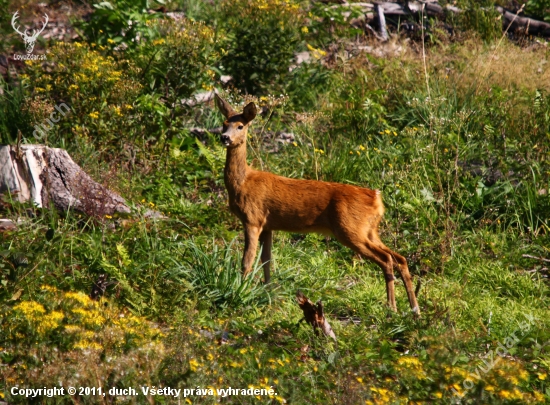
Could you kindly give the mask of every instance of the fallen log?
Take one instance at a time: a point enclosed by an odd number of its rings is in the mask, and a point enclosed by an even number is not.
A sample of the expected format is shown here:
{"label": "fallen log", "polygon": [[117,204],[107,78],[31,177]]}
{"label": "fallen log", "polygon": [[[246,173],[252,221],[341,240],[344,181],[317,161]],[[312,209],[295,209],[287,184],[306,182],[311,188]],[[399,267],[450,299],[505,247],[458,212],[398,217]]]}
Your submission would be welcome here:
{"label": "fallen log", "polygon": [[304,314],[304,318],[313,328],[316,334],[318,327],[322,331],[324,335],[330,337],[336,341],[336,337],[330,325],[326,319],[324,315],[322,302],[318,301],[316,305],[306,297],[302,292],[298,290],[296,294],[296,298],[298,303]]}
{"label": "fallen log", "polygon": [[123,198],[95,181],[76,164],[65,150],[56,148],[50,148],[43,145],[24,145],[16,146],[0,145],[0,194],[10,194],[13,199],[22,202],[30,201],[37,207],[54,207],[60,211],[76,210],[90,216],[98,217],[111,216],[115,214],[130,214],[130,209]]}
{"label": "fallen log", "polygon": [[550,23],[548,23],[530,18],[517,15],[499,6],[495,6],[496,10],[503,16],[503,24],[506,28],[510,24],[510,29],[515,30],[519,29],[524,30],[526,34],[533,35],[540,35],[546,37],[550,37]]}
{"label": "fallen log", "polygon": [[[365,2],[355,3],[343,2],[345,3],[329,6],[332,8],[360,8],[365,14],[367,22],[379,17],[377,13],[372,13],[377,7],[387,17],[396,17],[413,16],[417,17],[422,14],[433,17],[444,17],[447,12],[456,14],[465,11],[455,6],[447,5],[442,6],[436,1],[428,1],[424,2],[412,1],[405,1],[397,3],[393,2],[380,2],[376,1],[371,3]],[[495,10],[502,15],[503,29],[505,30],[509,27],[513,30],[522,30],[529,35],[537,35],[545,37],[550,37],[550,23],[532,18],[518,15],[500,6],[495,6]]]}

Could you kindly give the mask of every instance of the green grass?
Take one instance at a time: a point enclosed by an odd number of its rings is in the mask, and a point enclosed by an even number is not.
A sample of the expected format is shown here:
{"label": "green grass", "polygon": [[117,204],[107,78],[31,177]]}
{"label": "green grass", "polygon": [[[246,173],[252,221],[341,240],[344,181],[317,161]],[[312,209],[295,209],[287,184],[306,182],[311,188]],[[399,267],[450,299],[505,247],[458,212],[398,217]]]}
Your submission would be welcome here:
{"label": "green grass", "polygon": [[[214,134],[197,138],[189,132],[192,127],[215,128],[223,120],[211,104],[183,107],[166,101],[159,83],[150,83],[131,59],[145,55],[119,53],[96,44],[56,46],[86,61],[90,58],[103,64],[97,78],[83,63],[66,71],[56,65],[44,76],[41,66],[28,65],[22,88],[11,82],[0,97],[2,139],[12,141],[17,128],[30,143],[32,127],[61,96],[72,105],[71,118],[57,126],[48,139],[50,146],[63,147],[93,176],[117,190],[131,202],[161,211],[167,219],[145,219],[138,209],[133,219],[87,218],[78,213],[61,213],[17,203],[4,195],[0,215],[18,221],[17,231],[0,234],[0,396],[11,404],[29,402],[11,394],[11,387],[37,388],[64,385],[115,388],[150,386],[179,388],[274,388],[277,397],[234,396],[220,401],[208,395],[187,397],[192,403],[387,404],[452,403],[460,393],[463,404],[549,403],[550,305],[547,262],[523,256],[550,258],[550,99],[546,49],[523,49],[505,41],[497,48],[491,23],[481,9],[474,9],[465,24],[479,27],[457,43],[444,36],[427,47],[428,91],[421,58],[410,45],[400,57],[344,56],[342,43],[357,35],[343,25],[331,28],[310,20],[297,50],[319,45],[338,33],[339,56],[324,65],[317,60],[292,70],[282,90],[277,79],[270,96],[257,97],[226,90],[234,106],[252,100],[272,111],[256,119],[250,132],[249,163],[281,175],[353,184],[382,190],[387,211],[379,229],[385,244],[407,257],[415,285],[421,279],[418,297],[423,317],[413,318],[401,280],[396,281],[397,314],[388,310],[382,271],[330,238],[317,235],[275,234],[271,284],[264,287],[258,260],[250,277],[243,280],[239,269],[244,244],[240,222],[229,211],[223,181],[224,151]],[[314,334],[295,301],[297,289],[314,301],[321,300],[338,342]],[[186,1],[180,3],[197,20],[210,16],[204,23],[226,42],[231,34],[216,25],[221,9]],[[293,132],[296,140],[281,147],[278,153],[267,153],[260,137],[278,131]],[[110,282],[104,297],[94,304],[86,297],[102,273]],[[103,397],[39,398],[43,403],[103,403]],[[211,72],[193,72],[214,86],[224,67],[216,61]],[[105,402],[147,403],[143,395],[131,398],[106,396]],[[157,403],[186,403],[186,398],[156,398]],[[509,343],[505,357],[494,354],[501,342]],[[492,352],[499,360],[493,367],[486,367]],[[58,77],[71,79],[46,90]]]}

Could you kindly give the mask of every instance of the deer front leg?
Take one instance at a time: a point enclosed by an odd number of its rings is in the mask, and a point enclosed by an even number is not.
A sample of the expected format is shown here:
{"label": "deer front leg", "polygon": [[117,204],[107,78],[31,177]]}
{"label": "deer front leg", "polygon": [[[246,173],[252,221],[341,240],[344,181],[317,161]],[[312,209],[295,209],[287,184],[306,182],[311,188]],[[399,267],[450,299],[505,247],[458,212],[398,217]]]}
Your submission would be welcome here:
{"label": "deer front leg", "polygon": [[273,232],[268,230],[264,230],[260,235],[259,239],[262,247],[261,260],[263,264],[264,278],[264,283],[267,284],[270,282],[270,271],[271,257],[272,257],[271,253],[273,236]]}
{"label": "deer front leg", "polygon": [[256,255],[256,251],[258,243],[258,239],[260,234],[261,228],[244,224],[245,238],[245,246],[242,264],[243,277],[246,277],[250,272]]}

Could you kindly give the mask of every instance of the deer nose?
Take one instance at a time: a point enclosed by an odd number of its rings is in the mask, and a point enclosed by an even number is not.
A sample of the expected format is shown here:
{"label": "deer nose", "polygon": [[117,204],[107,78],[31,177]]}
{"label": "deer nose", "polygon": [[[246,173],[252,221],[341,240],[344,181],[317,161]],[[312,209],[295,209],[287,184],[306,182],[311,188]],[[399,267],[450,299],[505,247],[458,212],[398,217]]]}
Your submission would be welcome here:
{"label": "deer nose", "polygon": [[230,139],[229,135],[223,134],[221,134],[221,139],[222,143],[226,144],[229,143]]}

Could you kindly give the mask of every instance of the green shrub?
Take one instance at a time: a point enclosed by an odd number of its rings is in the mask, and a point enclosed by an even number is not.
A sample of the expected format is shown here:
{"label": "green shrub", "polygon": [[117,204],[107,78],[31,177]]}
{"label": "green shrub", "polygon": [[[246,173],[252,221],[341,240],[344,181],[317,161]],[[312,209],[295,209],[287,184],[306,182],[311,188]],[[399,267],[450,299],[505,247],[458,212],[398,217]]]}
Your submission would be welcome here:
{"label": "green shrub", "polygon": [[223,19],[220,23],[227,33],[228,44],[222,62],[224,70],[234,78],[237,87],[251,94],[265,93],[281,87],[288,76],[291,62],[300,38],[300,27],[304,25],[299,5],[295,2],[290,0],[222,0],[221,7]]}
{"label": "green shrub", "polygon": [[[50,71],[46,73],[41,63],[27,60],[28,69],[26,74],[21,76],[24,83],[33,85],[31,99],[36,105],[31,111],[34,116],[33,126],[44,122],[49,111],[56,105],[62,102],[67,104],[72,109],[70,119],[65,119],[54,125],[48,136],[49,143],[62,144],[67,140],[95,145],[96,149],[119,153],[124,147],[126,141],[137,143],[141,139],[134,137],[135,133],[151,136],[140,131],[140,125],[143,121],[149,127],[152,123],[148,116],[151,106],[142,107],[137,101],[143,87],[133,76],[137,76],[137,68],[128,60],[116,61],[113,57],[105,55],[106,47],[75,43],[59,43],[51,48],[51,54],[56,56],[56,63],[52,65]],[[32,140],[31,133],[23,133],[27,138]]]}
{"label": "green shrub", "polygon": [[8,7],[10,2],[7,0],[0,0],[0,35],[4,38],[0,43],[0,52],[4,53],[10,48],[11,42],[9,39],[9,35],[16,35],[13,30],[11,23],[11,19],[13,14],[9,12]]}
{"label": "green shrub", "polygon": [[132,47],[138,44],[140,39],[148,37],[152,32],[147,26],[147,21],[157,18],[157,14],[149,14],[147,9],[154,8],[152,2],[148,0],[122,0],[102,1],[94,0],[92,3],[95,10],[89,21],[77,21],[76,25],[81,28],[87,39],[91,42],[103,45],[114,45],[123,43],[128,46]]}
{"label": "green shrub", "polygon": [[502,35],[502,20],[500,15],[494,8],[494,3],[485,1],[479,2],[476,1],[464,6],[464,12],[456,15],[452,15],[451,18],[457,23],[460,29],[465,29],[477,32],[484,41],[490,41],[496,39]]}
{"label": "green shrub", "polygon": [[203,23],[183,19],[178,21],[168,20],[153,22],[148,24],[156,33],[154,39],[143,43],[136,51],[134,55],[136,62],[141,69],[140,76],[150,89],[161,94],[172,103],[182,98],[188,97],[200,90],[211,90],[215,73],[211,68],[219,59],[219,55],[215,48],[215,34],[213,30]]}
{"label": "green shrub", "polygon": [[526,4],[525,11],[526,13],[531,15],[536,18],[550,22],[550,0],[528,0]]}
{"label": "green shrub", "polygon": [[30,116],[24,89],[22,85],[12,85],[8,83],[0,76],[0,144],[10,144],[16,142],[19,130],[23,134],[32,133]]}
{"label": "green shrub", "polygon": [[307,31],[309,31],[308,40],[310,39],[314,43],[321,46],[331,42],[338,38],[352,38],[363,33],[363,31],[350,25],[350,21],[354,18],[360,17],[363,13],[362,8],[345,5],[328,5],[320,2],[313,4],[309,15],[311,19]]}

